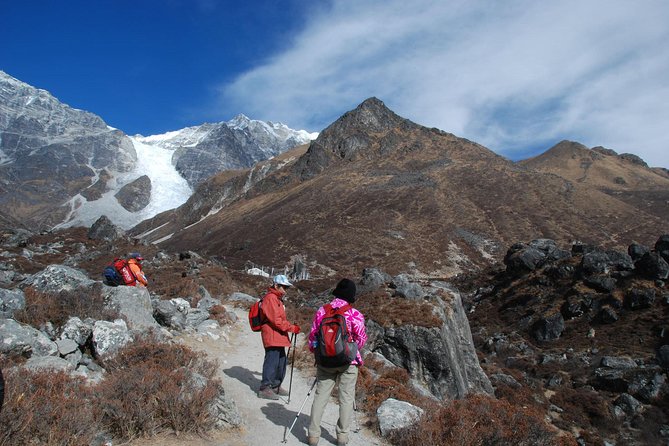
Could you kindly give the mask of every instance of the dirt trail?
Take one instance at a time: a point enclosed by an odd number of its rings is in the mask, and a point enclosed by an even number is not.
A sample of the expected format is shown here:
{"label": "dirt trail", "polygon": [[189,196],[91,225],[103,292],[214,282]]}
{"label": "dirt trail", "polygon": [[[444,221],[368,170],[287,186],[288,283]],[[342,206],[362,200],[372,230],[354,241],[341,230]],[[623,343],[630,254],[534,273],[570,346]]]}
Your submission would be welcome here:
{"label": "dirt trail", "polygon": [[[215,446],[278,445],[283,444],[284,430],[292,424],[315,379],[295,368],[293,375],[290,404],[286,396],[276,401],[260,399],[256,394],[261,379],[264,351],[259,333],[252,333],[248,326],[246,312],[228,306],[228,311],[234,311],[240,319],[234,324],[224,328],[224,335],[216,341],[209,336],[187,335],[180,338],[183,343],[196,350],[205,351],[211,359],[217,359],[220,365],[218,374],[223,383],[227,396],[234,400],[242,417],[243,423],[242,428],[214,433],[209,437],[163,435],[147,440],[137,440],[129,443],[133,446]],[[364,426],[364,418],[362,413],[356,413],[356,420],[352,423],[349,446],[388,445],[386,441],[380,438]],[[286,436],[286,445],[298,445],[307,443],[307,431],[314,391],[313,390],[303,407],[291,433]],[[318,445],[336,445],[335,427],[338,417],[338,405],[333,400],[328,404],[323,418],[321,439]],[[288,389],[290,378],[290,364],[283,386]],[[299,334],[298,343],[303,339],[304,334]],[[361,429],[357,432],[353,432],[357,426]]]}

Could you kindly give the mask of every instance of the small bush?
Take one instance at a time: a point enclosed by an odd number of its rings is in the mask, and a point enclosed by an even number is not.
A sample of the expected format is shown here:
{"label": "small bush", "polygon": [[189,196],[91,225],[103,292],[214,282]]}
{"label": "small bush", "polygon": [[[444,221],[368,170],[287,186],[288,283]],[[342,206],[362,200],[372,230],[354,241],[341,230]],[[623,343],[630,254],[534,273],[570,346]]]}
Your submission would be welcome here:
{"label": "small bush", "polygon": [[77,289],[70,291],[62,291],[58,293],[46,293],[38,291],[29,286],[25,291],[26,309],[15,312],[15,320],[37,327],[49,321],[57,326],[61,326],[71,317],[77,316],[81,319],[90,318],[98,320],[112,320],[118,318],[118,313],[106,306],[99,289]]}
{"label": "small bush", "polygon": [[464,399],[453,401],[448,405],[430,408],[416,425],[407,430],[396,432],[392,435],[393,443],[404,446],[430,445],[447,445],[471,446],[478,445],[525,445],[529,446],[544,445],[577,445],[572,437],[561,436],[544,421],[539,413],[513,405],[508,402],[481,395],[472,395]]}
{"label": "small bush", "polygon": [[433,304],[422,301],[418,302],[402,298],[393,298],[382,292],[378,292],[361,296],[356,303],[356,307],[364,314],[366,319],[374,321],[385,327],[407,325],[411,325],[429,328],[436,327],[441,327],[443,321],[433,313]]}
{"label": "small bush", "polygon": [[62,372],[45,372],[35,373],[23,369],[5,369],[5,399],[0,418],[0,445],[4,446],[34,444],[65,445],[63,446],[88,445],[95,436],[97,427],[93,418],[91,407],[91,389],[79,379],[75,379]]}
{"label": "small bush", "polygon": [[216,365],[205,359],[203,354],[196,353],[184,346],[161,343],[147,337],[127,347],[104,364],[110,375],[97,388],[97,416],[108,432],[117,437],[126,439],[152,435],[164,429],[171,429],[178,432],[202,432],[213,428],[215,420],[209,410],[218,394],[220,382],[214,378]]}

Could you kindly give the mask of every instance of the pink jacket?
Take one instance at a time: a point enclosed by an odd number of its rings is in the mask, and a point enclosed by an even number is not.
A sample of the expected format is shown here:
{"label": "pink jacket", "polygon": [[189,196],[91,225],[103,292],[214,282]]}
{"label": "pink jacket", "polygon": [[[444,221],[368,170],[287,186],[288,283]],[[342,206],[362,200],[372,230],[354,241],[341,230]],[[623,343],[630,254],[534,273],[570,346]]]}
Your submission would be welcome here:
{"label": "pink jacket", "polygon": [[[365,319],[361,312],[352,307],[344,313],[349,332],[358,346],[358,352],[356,358],[352,363],[354,365],[362,365],[363,361],[360,353],[367,340],[367,336],[365,326]],[[320,307],[316,313],[313,320],[309,337],[309,347],[312,353],[316,350],[313,346],[316,340],[316,333],[317,333],[325,313],[324,307]],[[335,308],[339,308],[349,304],[346,301],[337,297],[329,303]]]}

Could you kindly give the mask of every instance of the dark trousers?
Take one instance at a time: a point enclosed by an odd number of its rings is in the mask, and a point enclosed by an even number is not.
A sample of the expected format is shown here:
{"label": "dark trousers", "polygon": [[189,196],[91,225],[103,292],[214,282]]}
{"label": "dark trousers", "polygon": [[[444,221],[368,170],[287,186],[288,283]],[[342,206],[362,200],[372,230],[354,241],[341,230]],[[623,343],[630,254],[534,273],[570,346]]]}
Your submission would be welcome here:
{"label": "dark trousers", "polygon": [[265,349],[265,353],[260,390],[264,389],[268,387],[275,388],[279,387],[285,376],[287,365],[285,347],[270,347]]}

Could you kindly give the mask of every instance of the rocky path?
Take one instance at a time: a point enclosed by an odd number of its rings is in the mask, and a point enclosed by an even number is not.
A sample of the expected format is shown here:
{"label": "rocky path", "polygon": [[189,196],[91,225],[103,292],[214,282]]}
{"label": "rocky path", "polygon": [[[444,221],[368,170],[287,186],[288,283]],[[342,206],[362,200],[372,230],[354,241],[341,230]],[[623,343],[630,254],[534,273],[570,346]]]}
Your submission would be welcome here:
{"label": "rocky path", "polygon": [[[226,328],[221,339],[215,340],[208,336],[189,335],[182,338],[182,342],[194,349],[204,351],[213,359],[217,359],[220,365],[219,374],[227,395],[235,401],[243,421],[242,427],[238,429],[216,432],[209,437],[163,435],[149,440],[137,440],[132,442],[131,446],[174,446],[178,445],[195,446],[216,446],[277,445],[281,444],[292,445],[306,444],[310,410],[313,399],[313,393],[307,398],[308,392],[315,378],[295,368],[293,376],[290,404],[287,397],[274,401],[257,398],[256,393],[260,383],[264,352],[259,334],[251,332],[248,326],[246,314],[243,310],[227,308],[231,311],[235,311],[239,319],[236,323]],[[349,446],[387,445],[388,443],[363,426],[364,421],[362,413],[357,413],[353,424],[349,442]],[[319,445],[336,445],[335,427],[338,417],[338,405],[332,400],[328,405],[323,418],[321,439]],[[292,424],[305,398],[306,402],[290,434],[286,435],[286,443],[283,443],[285,428]],[[284,383],[287,390],[290,378],[290,365]],[[357,426],[359,432],[353,432]]]}

